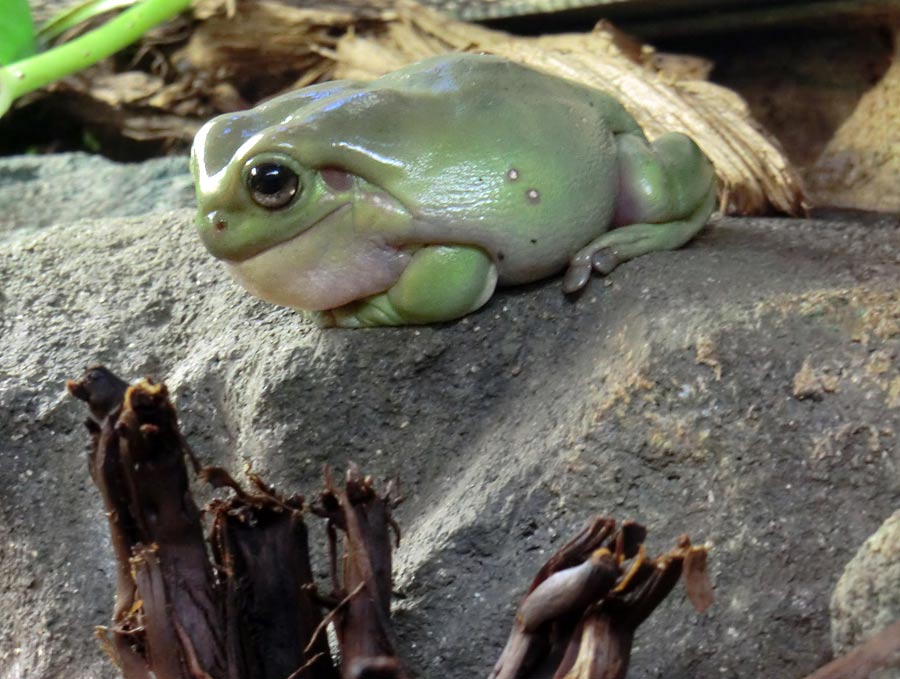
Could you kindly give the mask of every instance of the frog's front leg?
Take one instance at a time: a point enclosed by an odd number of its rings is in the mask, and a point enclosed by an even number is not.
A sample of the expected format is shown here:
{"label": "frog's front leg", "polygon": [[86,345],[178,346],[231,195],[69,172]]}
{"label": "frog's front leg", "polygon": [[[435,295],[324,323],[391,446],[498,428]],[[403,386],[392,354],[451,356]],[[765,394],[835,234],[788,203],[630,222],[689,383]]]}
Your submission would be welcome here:
{"label": "frog's front leg", "polygon": [[319,320],[321,324],[342,327],[358,327],[421,324],[453,320],[474,311],[486,303],[493,293],[498,277],[496,265],[487,253],[479,247],[458,245],[450,246],[437,245],[420,248],[414,255],[396,283],[385,292],[321,314]]}
{"label": "frog's front leg", "polygon": [[660,137],[651,144],[638,134],[624,134],[617,136],[619,175],[619,195],[613,224],[617,227],[605,233],[578,251],[571,260],[563,282],[563,292],[571,293],[583,288],[588,282],[592,270],[606,275],[620,263],[650,252],[678,248],[691,239],[706,223],[715,206],[716,198],[716,182],[714,168],[696,144],[688,137],[679,133],[670,133]]}

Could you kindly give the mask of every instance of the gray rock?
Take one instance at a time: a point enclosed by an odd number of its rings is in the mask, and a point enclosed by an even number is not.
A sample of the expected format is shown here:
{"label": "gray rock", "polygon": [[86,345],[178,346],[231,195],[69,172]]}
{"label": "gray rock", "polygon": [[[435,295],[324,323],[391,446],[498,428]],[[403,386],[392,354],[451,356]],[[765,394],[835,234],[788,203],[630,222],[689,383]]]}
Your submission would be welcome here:
{"label": "gray rock", "polygon": [[[186,434],[203,460],[240,471],[247,462],[281,488],[314,494],[325,462],[339,469],[352,459],[376,477],[399,477],[407,501],[396,512],[405,534],[396,561],[398,634],[418,677],[484,677],[502,647],[520,596],[541,562],[593,513],[636,519],[650,526],[649,551],[664,551],[681,532],[713,545],[710,563],[718,600],[704,617],[693,613],[679,588],[639,631],[630,678],[803,676],[830,658],[829,594],[860,541],[900,504],[900,395],[900,235],[893,220],[872,223],[721,219],[688,248],[629,262],[574,301],[564,299],[558,279],[500,293],[480,312],[458,322],[432,327],[350,331],[317,329],[292,312],[254,300],[228,279],[191,233],[191,211],[59,223],[0,245],[0,651],[0,675],[45,678],[115,676],[93,640],[92,627],[108,621],[112,605],[113,565],[100,499],[87,477],[83,407],[64,393],[63,382],[90,363],[103,362],[123,375],[164,377],[174,394]],[[315,544],[324,543],[321,527],[312,521]],[[164,195],[148,200],[145,211],[170,199]],[[320,576],[326,562],[315,554]]]}
{"label": "gray rock", "polygon": [[100,157],[79,152],[41,156],[33,155],[5,158],[0,163],[0,205],[4,206],[0,220],[0,242],[25,237],[51,224],[70,224],[84,219],[132,216],[192,206],[194,202],[194,188],[189,174],[187,158],[181,157],[167,157],[134,164],[115,163]]}
{"label": "gray rock", "polygon": [[[831,600],[832,643],[837,656],[848,652],[900,618],[900,509],[884,522],[878,530],[867,539],[847,565],[836,587]],[[900,676],[900,653],[890,667],[877,675],[879,679],[890,679]]]}

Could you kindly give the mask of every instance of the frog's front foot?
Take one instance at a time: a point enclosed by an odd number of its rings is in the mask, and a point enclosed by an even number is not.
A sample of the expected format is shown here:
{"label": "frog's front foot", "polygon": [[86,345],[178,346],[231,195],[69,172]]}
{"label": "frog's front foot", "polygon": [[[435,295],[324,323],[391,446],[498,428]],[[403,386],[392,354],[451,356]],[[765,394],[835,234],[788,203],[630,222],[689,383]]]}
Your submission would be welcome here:
{"label": "frog's front foot", "polygon": [[496,286],[498,275],[496,266],[484,250],[473,246],[427,246],[416,251],[409,264],[395,284],[385,292],[333,309],[317,313],[316,320],[320,327],[354,328],[422,324],[453,320],[479,308],[489,299]]}
{"label": "frog's front foot", "polygon": [[315,312],[314,317],[317,325],[322,328],[338,327],[343,328],[356,328],[403,325],[410,322],[395,309],[386,293],[382,293],[361,301],[353,302],[344,306],[320,312]]}

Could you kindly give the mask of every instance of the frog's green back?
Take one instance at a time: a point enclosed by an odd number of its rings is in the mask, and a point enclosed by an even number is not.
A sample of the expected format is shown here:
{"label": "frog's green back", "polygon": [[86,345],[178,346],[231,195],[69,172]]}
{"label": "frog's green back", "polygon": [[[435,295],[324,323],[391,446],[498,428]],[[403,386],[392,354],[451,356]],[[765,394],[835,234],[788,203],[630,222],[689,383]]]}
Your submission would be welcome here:
{"label": "frog's green back", "polygon": [[[458,239],[496,249],[502,240],[505,258],[527,257],[531,261],[539,250],[549,270],[557,269],[571,251],[606,229],[614,212],[617,183],[616,152],[613,132],[640,131],[619,103],[604,93],[494,57],[462,54],[436,57],[368,83],[343,82],[327,96],[312,97],[267,129],[269,146],[290,148],[298,161],[313,167],[337,166],[365,178],[398,199],[420,223],[423,242],[446,234],[449,225]],[[273,110],[291,110],[280,100],[272,101]],[[304,92],[282,97],[310,96]]]}

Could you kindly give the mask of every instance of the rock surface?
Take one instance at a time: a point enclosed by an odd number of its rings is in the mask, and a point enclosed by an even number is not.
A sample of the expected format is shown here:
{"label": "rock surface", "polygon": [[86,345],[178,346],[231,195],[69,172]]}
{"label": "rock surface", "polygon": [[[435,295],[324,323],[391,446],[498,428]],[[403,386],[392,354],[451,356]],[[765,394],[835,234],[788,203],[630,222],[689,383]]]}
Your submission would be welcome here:
{"label": "rock surface", "polygon": [[[884,522],[880,528],[865,541],[851,561],[847,565],[836,587],[831,601],[832,637],[835,654],[845,654],[900,618],[900,509]],[[877,679],[888,679],[900,675],[900,653],[890,666],[877,675]]]}
{"label": "rock surface", "polygon": [[[314,494],[325,462],[339,469],[352,459],[377,477],[399,477],[407,500],[396,512],[405,534],[395,563],[399,602],[395,615],[403,650],[420,677],[484,677],[502,648],[520,596],[540,563],[594,512],[638,520],[651,527],[648,549],[662,552],[683,532],[713,545],[710,562],[718,600],[704,617],[691,612],[680,589],[639,629],[630,678],[803,676],[830,658],[829,597],[842,570],[861,544],[900,504],[900,235],[896,221],[720,220],[685,250],[648,256],[624,265],[573,302],[562,297],[558,279],[501,293],[479,312],[457,323],[434,327],[346,331],[317,329],[293,313],[252,299],[228,279],[191,233],[191,211],[150,212],[174,199],[169,192],[137,204],[135,194],[121,197],[138,216],[60,223],[0,243],[0,611],[0,677],[114,677],[93,639],[92,626],[108,621],[112,604],[113,565],[99,497],[88,479],[83,408],[64,393],[62,381],[101,361],[123,375],[164,377],[177,401],[185,433],[203,460],[240,471],[246,462],[282,488]],[[20,189],[46,197],[41,210],[91,213],[26,182]],[[0,162],[0,186],[10,181],[5,171],[20,158]]]}
{"label": "rock surface", "polygon": [[0,164],[0,203],[3,207],[0,217],[0,241],[24,237],[53,224],[70,224],[83,219],[134,216],[146,213],[192,206],[195,202],[193,185],[187,170],[187,159],[182,157],[161,158],[135,164],[112,163],[100,157],[79,153],[4,158]]}

